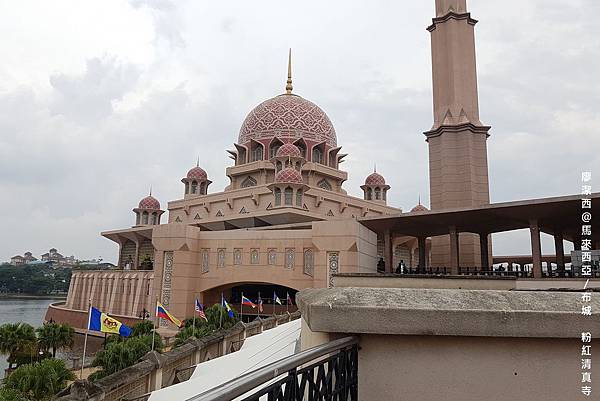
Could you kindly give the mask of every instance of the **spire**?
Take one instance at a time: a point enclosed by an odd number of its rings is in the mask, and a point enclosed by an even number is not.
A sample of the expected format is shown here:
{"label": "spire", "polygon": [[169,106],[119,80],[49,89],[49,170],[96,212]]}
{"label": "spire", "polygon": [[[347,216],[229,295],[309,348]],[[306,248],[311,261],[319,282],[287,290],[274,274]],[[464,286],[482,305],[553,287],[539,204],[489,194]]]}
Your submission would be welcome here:
{"label": "spire", "polygon": [[288,62],[288,74],[286,88],[286,92],[287,94],[291,94],[293,89],[292,83],[292,79],[291,56],[291,48],[289,49]]}
{"label": "spire", "polygon": [[374,168],[373,172],[376,173],[376,163],[374,163]]}
{"label": "spire", "polygon": [[149,196],[153,195],[152,194],[152,185],[150,185],[149,192]]}
{"label": "spire", "polygon": [[418,200],[418,205],[421,205],[421,198],[419,193]]}
{"label": "spire", "polygon": [[197,158],[197,163],[196,167],[199,167],[199,155]]}

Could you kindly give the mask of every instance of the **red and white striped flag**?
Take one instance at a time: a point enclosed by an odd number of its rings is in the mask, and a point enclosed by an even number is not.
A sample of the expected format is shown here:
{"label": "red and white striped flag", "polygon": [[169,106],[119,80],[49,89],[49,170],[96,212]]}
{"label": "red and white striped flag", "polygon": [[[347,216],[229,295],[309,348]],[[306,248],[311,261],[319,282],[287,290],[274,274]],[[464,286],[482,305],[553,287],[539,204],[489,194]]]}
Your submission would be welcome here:
{"label": "red and white striped flag", "polygon": [[203,306],[199,301],[197,298],[195,301],[195,310],[201,318],[208,322],[208,320],[204,312],[204,310]]}

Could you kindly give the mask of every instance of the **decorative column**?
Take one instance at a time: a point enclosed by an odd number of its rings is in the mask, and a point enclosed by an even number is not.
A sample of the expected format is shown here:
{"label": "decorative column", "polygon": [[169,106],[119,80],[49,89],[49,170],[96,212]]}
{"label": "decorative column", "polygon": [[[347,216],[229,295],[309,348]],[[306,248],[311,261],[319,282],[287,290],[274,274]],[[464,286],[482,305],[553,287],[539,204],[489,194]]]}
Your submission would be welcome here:
{"label": "decorative column", "polygon": [[393,258],[393,252],[391,234],[389,229],[384,231],[384,248],[385,270],[386,273],[394,273]]}
{"label": "decorative column", "polygon": [[455,226],[451,226],[449,229],[450,237],[450,273],[456,275],[459,273],[459,265],[460,261],[459,256],[459,234],[457,231]]}
{"label": "decorative column", "polygon": [[556,257],[557,271],[560,276],[564,275],[565,267],[564,247],[563,244],[563,236],[562,231],[558,230],[555,230],[554,240],[555,244],[555,253]]}
{"label": "decorative column", "polygon": [[419,271],[421,272],[425,272],[427,265],[426,254],[426,237],[418,237],[419,260]]}
{"label": "decorative column", "polygon": [[537,220],[530,220],[531,250],[532,248],[533,274],[533,278],[541,278],[542,276],[541,244],[539,226]]}
{"label": "decorative column", "polygon": [[481,265],[483,271],[489,271],[490,269],[488,250],[488,234],[486,233],[480,233],[479,235],[480,243]]}

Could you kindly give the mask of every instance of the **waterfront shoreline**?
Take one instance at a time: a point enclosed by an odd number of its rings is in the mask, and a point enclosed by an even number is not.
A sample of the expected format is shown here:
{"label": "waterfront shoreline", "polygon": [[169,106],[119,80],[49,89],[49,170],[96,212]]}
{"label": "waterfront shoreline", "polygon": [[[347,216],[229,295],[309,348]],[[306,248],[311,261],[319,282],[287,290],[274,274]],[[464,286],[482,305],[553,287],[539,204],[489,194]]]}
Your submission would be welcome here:
{"label": "waterfront shoreline", "polygon": [[64,300],[67,298],[67,294],[61,295],[35,295],[31,294],[13,293],[0,293],[0,299],[51,299]]}

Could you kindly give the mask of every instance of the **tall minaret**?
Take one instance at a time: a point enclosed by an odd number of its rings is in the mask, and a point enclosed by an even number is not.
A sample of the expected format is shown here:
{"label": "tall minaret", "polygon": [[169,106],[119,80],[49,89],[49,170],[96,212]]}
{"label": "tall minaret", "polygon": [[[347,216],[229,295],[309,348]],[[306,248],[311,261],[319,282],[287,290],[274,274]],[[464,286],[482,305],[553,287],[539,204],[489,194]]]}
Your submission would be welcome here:
{"label": "tall minaret", "polygon": [[[433,93],[433,110],[434,120],[432,128],[424,133],[429,146],[430,202],[432,210],[448,208],[476,206],[489,203],[489,191],[486,141],[490,127],[482,124],[479,117],[474,31],[475,21],[467,10],[466,0],[436,0],[436,16],[427,30],[431,33]],[[483,235],[484,240],[480,241],[480,236],[464,233],[459,236],[459,250],[460,266],[481,266],[481,249],[488,248],[487,235]],[[451,261],[450,236],[432,238],[431,266],[456,266],[456,260]]]}

